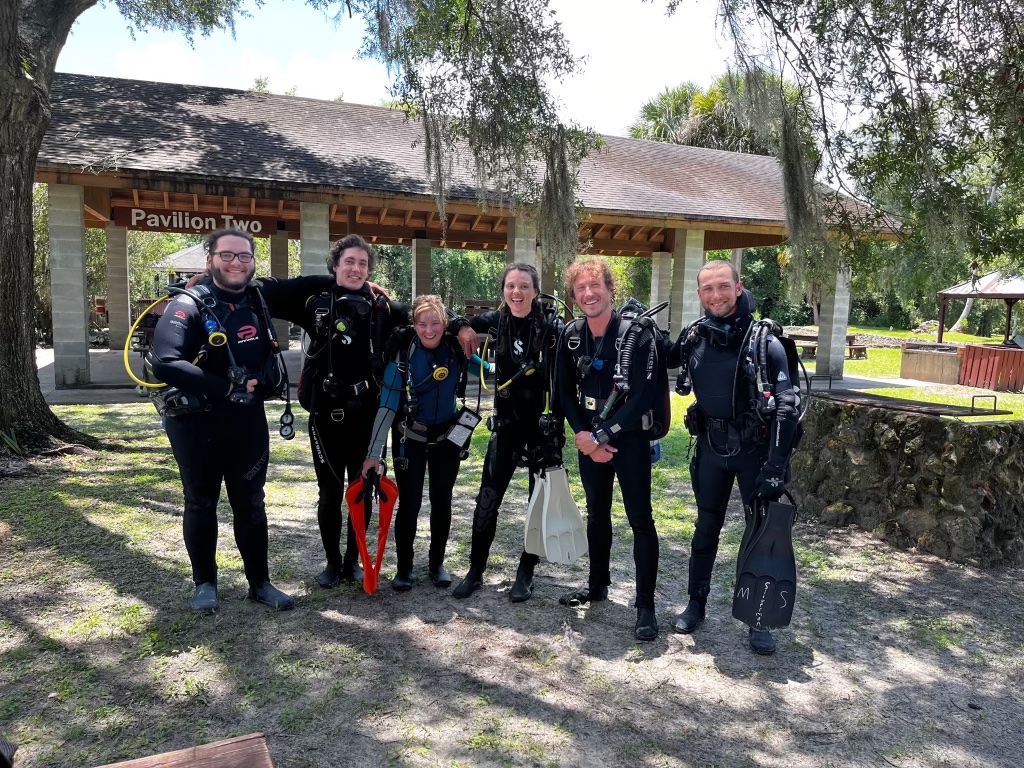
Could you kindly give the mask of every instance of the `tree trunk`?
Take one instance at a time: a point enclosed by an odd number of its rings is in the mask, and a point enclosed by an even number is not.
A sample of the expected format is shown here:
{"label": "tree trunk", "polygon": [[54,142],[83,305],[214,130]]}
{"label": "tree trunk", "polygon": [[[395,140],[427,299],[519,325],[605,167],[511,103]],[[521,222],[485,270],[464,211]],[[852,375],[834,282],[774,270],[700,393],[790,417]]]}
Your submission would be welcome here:
{"label": "tree trunk", "polygon": [[[80,6],[72,3],[53,12],[57,18],[22,18],[19,13],[45,14],[52,5],[39,3],[0,3],[0,431],[19,445],[17,451],[34,452],[64,441],[96,443],[63,424],[50,410],[41,393],[34,356],[33,334],[33,272],[34,246],[32,222],[32,185],[36,160],[50,116],[49,93],[55,61]],[[4,439],[0,439],[0,451],[12,452]]]}
{"label": "tree trunk", "polygon": [[965,307],[957,321],[953,324],[949,330],[949,332],[964,332],[965,327],[975,301],[974,297],[970,297],[966,301]]}

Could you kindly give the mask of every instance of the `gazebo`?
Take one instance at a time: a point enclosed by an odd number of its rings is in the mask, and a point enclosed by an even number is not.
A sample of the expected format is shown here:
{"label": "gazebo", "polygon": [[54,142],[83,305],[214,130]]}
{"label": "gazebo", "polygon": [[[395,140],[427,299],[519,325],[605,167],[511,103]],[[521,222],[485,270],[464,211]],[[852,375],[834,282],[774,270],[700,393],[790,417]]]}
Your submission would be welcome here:
{"label": "gazebo", "polygon": [[938,334],[937,340],[940,344],[943,339],[945,316],[948,302],[952,299],[965,299],[975,298],[1004,300],[1007,309],[1004,336],[1004,342],[1008,341],[1011,327],[1012,310],[1017,301],[1024,299],[1024,276],[1005,277],[996,271],[963,282],[938,292],[939,303]]}

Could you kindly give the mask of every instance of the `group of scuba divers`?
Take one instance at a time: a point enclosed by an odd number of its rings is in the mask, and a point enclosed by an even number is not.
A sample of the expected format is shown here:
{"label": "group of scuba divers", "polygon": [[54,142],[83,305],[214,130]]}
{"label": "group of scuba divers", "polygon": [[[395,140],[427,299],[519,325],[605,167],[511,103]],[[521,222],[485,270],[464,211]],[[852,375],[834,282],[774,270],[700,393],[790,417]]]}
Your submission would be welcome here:
{"label": "group of scuba divers", "polygon": [[[317,518],[327,563],[315,581],[325,589],[364,579],[352,516],[343,514],[347,489],[380,490],[388,435],[398,499],[394,528],[397,569],[391,588],[404,592],[414,586],[414,549],[425,478],[429,478],[430,530],[427,570],[434,587],[448,588],[454,580],[443,562],[451,525],[453,489],[478,416],[464,404],[469,365],[486,365],[477,354],[479,334],[486,334],[494,355],[494,409],[473,520],[469,569],[452,594],[463,600],[481,588],[503,498],[518,466],[528,469],[531,499],[547,472],[561,471],[567,421],[578,453],[578,469],[586,500],[585,546],[589,548],[589,581],[558,600],[568,606],[607,600],[610,577],[612,491],[617,480],[632,534],[636,577],[636,639],[651,642],[659,633],[654,601],[660,547],[651,503],[653,440],[669,428],[667,369],[678,368],[677,391],[696,395],[685,417],[694,453],[689,467],[698,511],[689,564],[688,605],[671,623],[676,632],[691,633],[704,621],[712,573],[733,482],[737,479],[748,523],[736,576],[749,607],[733,614],[749,625],[751,650],[767,656],[776,650],[771,630],[788,624],[796,578],[785,525],[767,525],[768,510],[781,505],[802,411],[795,356],[771,320],[755,320],[753,300],[729,261],[710,261],[700,271],[697,284],[704,315],[672,342],[636,301],[616,311],[613,273],[604,258],[580,257],[565,270],[565,290],[583,316],[564,322],[531,264],[509,263],[501,276],[502,307],[468,319],[452,316],[436,296],[418,296],[410,305],[393,301],[369,281],[378,254],[362,237],[353,233],[333,244],[328,275],[255,279],[254,240],[243,230],[213,232],[206,241],[207,275],[190,287],[177,287],[157,325],[146,365],[165,386],[154,394],[181,477],[184,493],[184,540],[193,570],[192,610],[217,609],[217,505],[223,481],[232,510],[234,533],[252,600],[284,611],[295,601],[270,582],[264,488],[270,454],[264,400],[288,396],[289,385],[271,318],[298,324],[309,338],[298,386],[298,401],[309,413],[308,431],[318,487]],[[528,536],[508,599],[519,603],[531,598],[539,555]],[[280,420],[283,438],[295,435],[289,404]]]}

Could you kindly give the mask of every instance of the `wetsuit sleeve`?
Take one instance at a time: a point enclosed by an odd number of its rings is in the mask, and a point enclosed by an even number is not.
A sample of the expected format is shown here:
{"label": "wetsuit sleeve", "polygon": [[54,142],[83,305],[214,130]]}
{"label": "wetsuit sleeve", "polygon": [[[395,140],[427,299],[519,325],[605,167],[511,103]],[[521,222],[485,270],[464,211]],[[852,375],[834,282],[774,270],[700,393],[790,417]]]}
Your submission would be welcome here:
{"label": "wetsuit sleeve", "polygon": [[769,337],[767,348],[767,364],[769,380],[772,386],[776,405],[776,416],[771,427],[771,438],[767,463],[780,470],[784,468],[795,446],[797,435],[799,415],[799,394],[795,382],[791,381],[786,353],[782,345],[773,337]]}
{"label": "wetsuit sleeve", "polygon": [[334,284],[334,278],[329,275],[313,275],[286,279],[282,279],[274,277],[262,278],[255,283],[260,289],[272,317],[301,325],[307,321],[305,309],[310,298],[330,290]]}
{"label": "wetsuit sleeve", "polygon": [[158,323],[154,333],[152,352],[152,366],[154,375],[159,379],[186,392],[204,395],[212,399],[223,398],[229,394],[231,386],[226,377],[208,372],[193,363],[204,343],[205,331],[203,327],[201,311],[189,297],[179,297],[170,303]]}
{"label": "wetsuit sleeve", "polygon": [[401,374],[397,362],[391,360],[386,367],[383,378],[379,408],[374,422],[368,454],[370,458],[382,458],[387,436],[393,423],[399,405],[401,390]]}
{"label": "wetsuit sleeve", "polygon": [[487,333],[496,332],[498,325],[498,320],[500,313],[498,310],[491,310],[475,316],[469,320],[470,326],[478,333]]}
{"label": "wetsuit sleeve", "polygon": [[389,300],[390,320],[390,327],[393,329],[412,325],[413,317],[412,319],[411,305],[399,302]]}
{"label": "wetsuit sleeve", "polygon": [[591,430],[592,426],[580,404],[577,392],[575,362],[566,345],[566,334],[563,332],[559,339],[556,356],[556,377],[557,399],[561,410],[574,433]]}
{"label": "wetsuit sleeve", "polygon": [[655,348],[653,342],[653,333],[651,328],[643,327],[634,354],[629,374],[630,392],[626,402],[601,427],[612,436],[623,430],[641,429],[643,416],[652,409],[654,393],[657,383],[655,379]]}

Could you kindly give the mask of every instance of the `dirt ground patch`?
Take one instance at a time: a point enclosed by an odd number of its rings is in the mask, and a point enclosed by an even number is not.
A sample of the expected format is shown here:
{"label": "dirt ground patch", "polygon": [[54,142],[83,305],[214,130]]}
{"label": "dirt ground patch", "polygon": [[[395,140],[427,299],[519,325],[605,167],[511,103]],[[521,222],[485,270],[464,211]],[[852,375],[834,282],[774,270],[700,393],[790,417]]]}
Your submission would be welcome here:
{"label": "dirt ground patch", "polygon": [[[556,597],[585,580],[586,562],[569,568],[540,564],[534,598],[517,606],[507,600],[522,540],[527,480],[520,474],[507,495],[484,588],[463,602],[429,584],[425,566],[427,509],[421,515],[416,585],[410,593],[394,593],[385,582],[373,597],[352,586],[326,592],[312,582],[323,561],[315,519],[315,486],[304,433],[290,444],[275,440],[267,504],[271,520],[271,571],[276,583],[300,597],[295,611],[276,615],[248,601],[226,506],[221,508],[221,609],[215,616],[194,616],[184,607],[190,588],[188,564],[180,538],[180,487],[165,439],[148,406],[84,406],[61,411],[72,423],[108,440],[110,449],[37,464],[35,476],[2,481],[0,495],[0,732],[22,745],[17,766],[92,766],[256,731],[265,732],[278,768],[345,766],[836,766],[1005,766],[1019,763],[1024,679],[1020,569],[978,570],[891,548],[867,534],[799,522],[795,534],[800,573],[794,624],[777,634],[780,648],[773,658],[756,657],[747,649],[745,628],[730,618],[730,593],[741,515],[734,499],[717,566],[708,620],[693,636],[673,635],[667,623],[685,604],[686,564],[694,514],[680,434],[667,440],[655,476],[655,508],[662,545],[657,604],[663,634],[651,644],[634,641],[632,537],[617,503],[611,600],[588,608],[562,608]],[[472,507],[486,435],[480,433],[459,480],[447,566],[461,577],[467,565]],[[384,575],[395,569],[390,545]]]}

